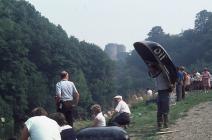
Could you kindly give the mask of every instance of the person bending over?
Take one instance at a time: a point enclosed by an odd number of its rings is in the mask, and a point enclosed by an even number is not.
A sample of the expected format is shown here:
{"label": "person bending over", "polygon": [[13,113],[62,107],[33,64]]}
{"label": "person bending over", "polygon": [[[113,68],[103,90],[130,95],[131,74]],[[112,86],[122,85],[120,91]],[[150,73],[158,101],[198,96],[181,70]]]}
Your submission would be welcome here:
{"label": "person bending over", "polygon": [[21,140],[28,140],[29,137],[30,139],[31,140],[61,140],[60,132],[60,128],[56,121],[53,120],[47,117],[48,113],[47,114],[46,110],[41,107],[36,107],[38,108],[33,109],[31,113],[31,115],[32,117],[28,119],[25,123],[25,125],[21,133]]}
{"label": "person bending over", "polygon": [[112,118],[110,122],[109,121],[109,125],[115,125],[119,126],[124,127],[130,123],[130,115],[131,113],[129,107],[126,103],[122,98],[122,96],[118,95],[114,97],[114,101],[117,105],[112,116]]}

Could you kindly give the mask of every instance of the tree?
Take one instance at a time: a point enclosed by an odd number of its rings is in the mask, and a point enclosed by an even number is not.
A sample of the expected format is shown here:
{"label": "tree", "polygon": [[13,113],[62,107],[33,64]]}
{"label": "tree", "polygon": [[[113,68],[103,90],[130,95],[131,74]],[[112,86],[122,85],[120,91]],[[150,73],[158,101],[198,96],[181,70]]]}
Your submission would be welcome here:
{"label": "tree", "polygon": [[163,30],[161,26],[155,26],[155,28],[154,26],[148,34],[148,40],[156,41],[156,42],[162,38],[164,37],[165,33],[164,34]]}
{"label": "tree", "polygon": [[212,13],[207,11],[208,10],[204,10],[200,11],[200,12],[196,14],[195,26],[195,30],[199,32],[207,32],[206,27],[208,21],[210,16],[211,16]]}

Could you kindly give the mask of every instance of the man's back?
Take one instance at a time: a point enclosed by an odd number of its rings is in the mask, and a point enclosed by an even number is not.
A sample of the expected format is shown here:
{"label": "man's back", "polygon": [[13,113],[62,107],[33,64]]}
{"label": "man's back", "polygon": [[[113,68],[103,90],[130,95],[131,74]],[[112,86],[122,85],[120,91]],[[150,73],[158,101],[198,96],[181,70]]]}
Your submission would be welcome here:
{"label": "man's back", "polygon": [[61,95],[61,99],[62,101],[73,100],[73,93],[78,91],[76,89],[76,88],[73,82],[67,80],[63,80],[59,82],[56,84],[56,92],[57,94],[61,94],[60,97]]}
{"label": "man's back", "polygon": [[27,128],[30,135],[31,140],[61,140],[60,132],[60,128],[58,124],[53,120],[45,116],[34,116],[36,117],[32,117],[25,122],[25,124]]}

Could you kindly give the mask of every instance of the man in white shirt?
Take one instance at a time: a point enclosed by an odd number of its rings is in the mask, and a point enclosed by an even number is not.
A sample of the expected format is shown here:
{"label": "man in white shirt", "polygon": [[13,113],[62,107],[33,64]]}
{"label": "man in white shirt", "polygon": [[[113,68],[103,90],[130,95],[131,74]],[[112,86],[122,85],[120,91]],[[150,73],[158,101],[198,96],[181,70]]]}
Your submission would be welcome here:
{"label": "man in white shirt", "polygon": [[124,126],[128,125],[130,122],[130,115],[131,113],[129,107],[126,103],[127,102],[123,101],[122,96],[118,95],[114,97],[115,104],[116,102],[117,104],[117,105],[112,116],[114,116],[111,118],[113,118],[110,123],[109,125],[113,125]]}
{"label": "man in white shirt", "polygon": [[77,105],[79,100],[79,94],[73,82],[69,81],[69,74],[65,71],[63,71],[60,73],[61,81],[56,84],[56,101],[58,109],[58,112],[60,112],[64,114],[69,125],[71,125],[73,128],[73,107]]}
{"label": "man in white shirt", "polygon": [[28,119],[25,123],[25,125],[21,133],[21,140],[28,140],[29,136],[30,138],[30,140],[61,140],[60,131],[60,127],[57,123],[57,122],[47,117],[48,114],[47,113],[43,108],[39,107],[34,109],[33,109],[32,113],[32,117]]}

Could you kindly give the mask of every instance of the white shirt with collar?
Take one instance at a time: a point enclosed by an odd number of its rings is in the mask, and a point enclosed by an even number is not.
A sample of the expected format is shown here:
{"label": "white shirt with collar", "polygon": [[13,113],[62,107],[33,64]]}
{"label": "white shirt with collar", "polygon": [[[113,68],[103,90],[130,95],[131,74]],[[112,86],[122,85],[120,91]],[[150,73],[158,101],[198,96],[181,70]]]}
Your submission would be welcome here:
{"label": "white shirt with collar", "polygon": [[131,114],[129,107],[126,103],[127,102],[125,102],[122,100],[121,99],[115,109],[115,111],[121,113],[125,112]]}
{"label": "white shirt with collar", "polygon": [[66,80],[62,80],[56,84],[56,95],[59,96],[62,101],[74,100],[73,99],[73,93],[78,92],[73,82]]}

